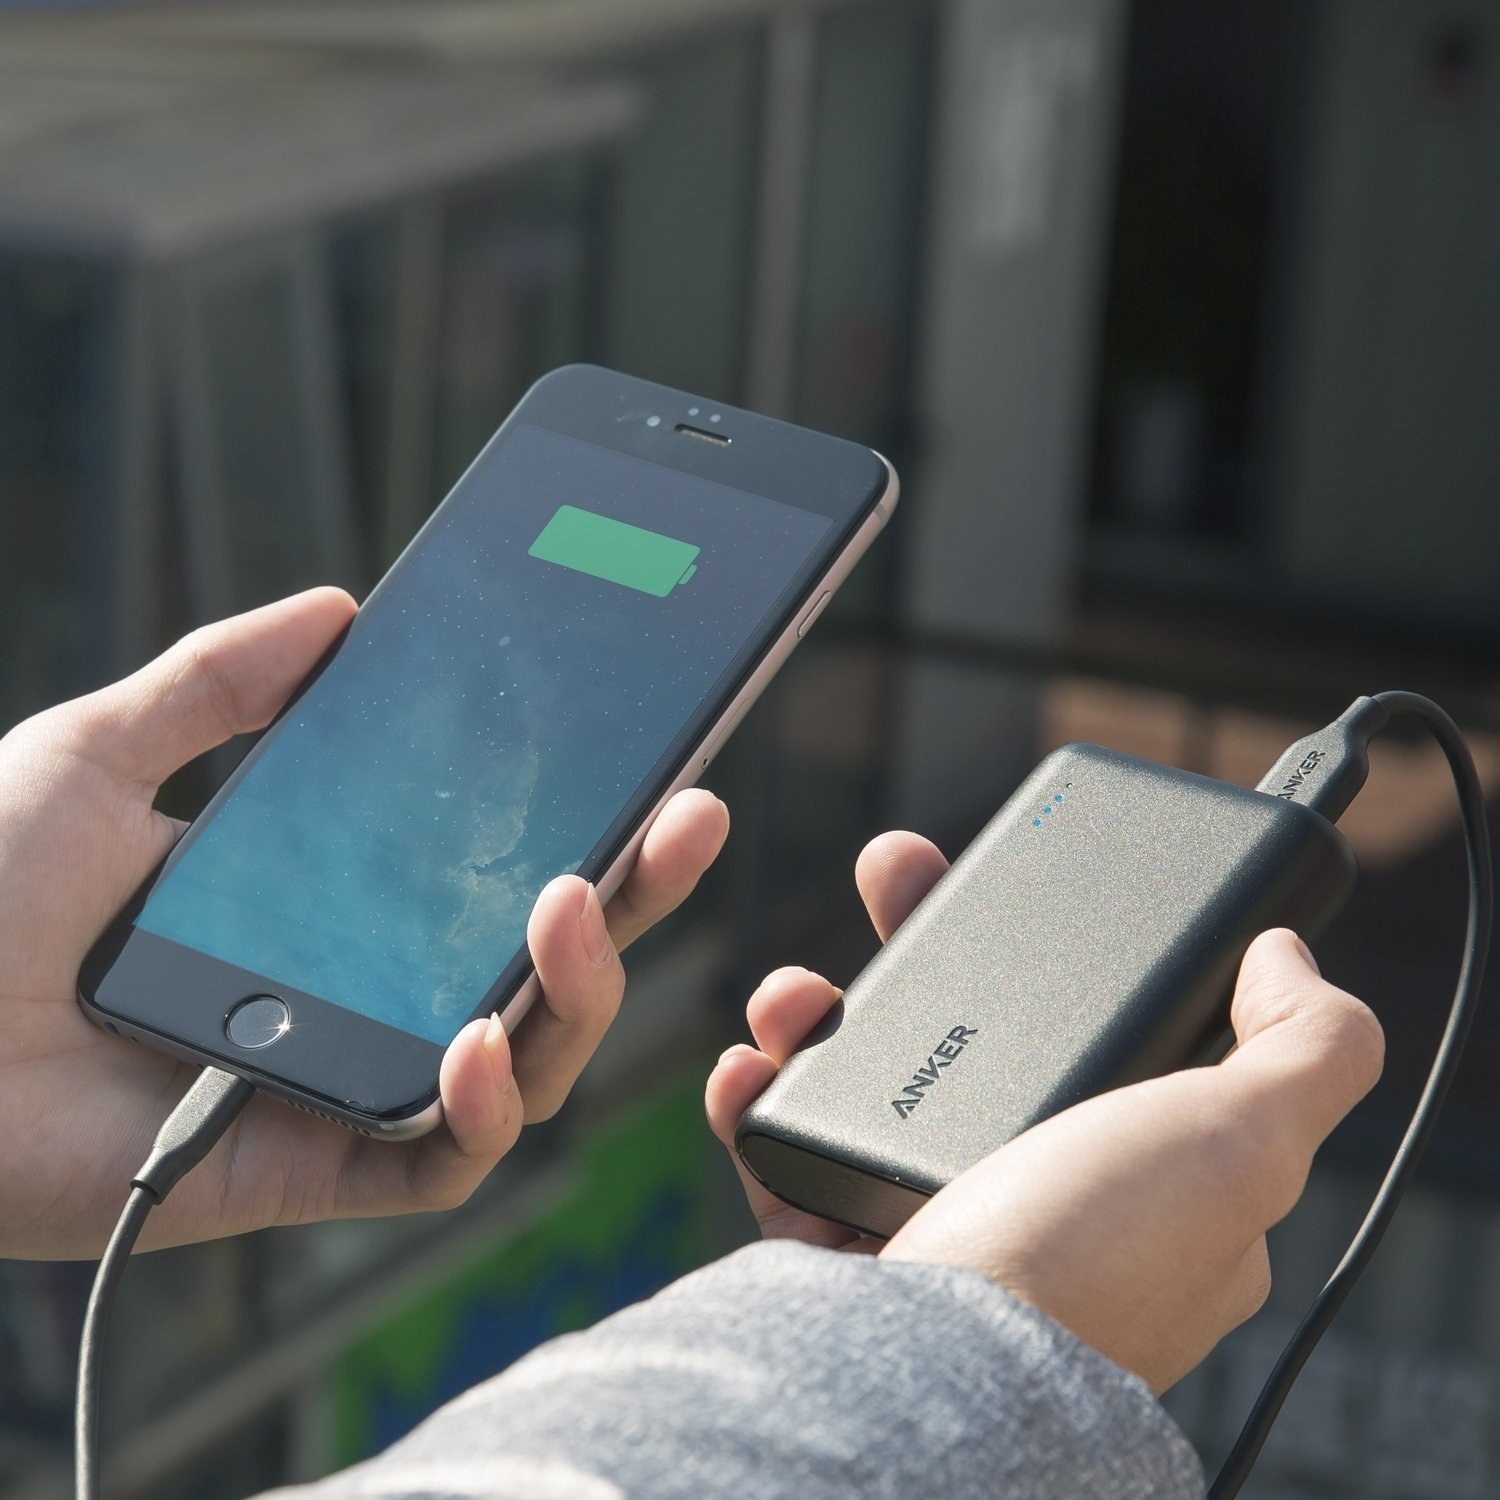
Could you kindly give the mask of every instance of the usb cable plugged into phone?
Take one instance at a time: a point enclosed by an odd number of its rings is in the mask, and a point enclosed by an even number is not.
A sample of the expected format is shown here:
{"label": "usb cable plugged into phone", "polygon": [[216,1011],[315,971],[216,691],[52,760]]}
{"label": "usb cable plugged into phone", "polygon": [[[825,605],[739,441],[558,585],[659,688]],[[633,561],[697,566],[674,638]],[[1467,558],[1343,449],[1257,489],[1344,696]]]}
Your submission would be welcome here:
{"label": "usb cable plugged into phone", "polygon": [[99,1489],[98,1407],[104,1331],[124,1270],[151,1209],[161,1204],[181,1179],[203,1160],[242,1112],[256,1090],[247,1080],[216,1068],[205,1069],[164,1122],[144,1163],[132,1178],[131,1191],[97,1269],[86,1310],[80,1346],[75,1407],[75,1500],[96,1500]]}

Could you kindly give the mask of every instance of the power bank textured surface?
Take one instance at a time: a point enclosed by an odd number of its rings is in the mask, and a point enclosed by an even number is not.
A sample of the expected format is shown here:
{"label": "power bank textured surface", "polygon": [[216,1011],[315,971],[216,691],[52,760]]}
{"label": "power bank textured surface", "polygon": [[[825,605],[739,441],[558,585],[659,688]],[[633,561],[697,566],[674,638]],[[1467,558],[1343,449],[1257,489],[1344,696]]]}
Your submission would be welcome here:
{"label": "power bank textured surface", "polygon": [[784,1201],[866,1231],[888,1236],[949,1180],[1025,1129],[1087,1097],[1198,1061],[1226,1028],[1234,974],[1253,936],[1280,924],[1314,936],[1341,906],[1355,882],[1354,854],[1334,825],[1300,805],[1089,745],[1071,745],[1046,758],[847,991],[841,1005],[747,1112],[736,1135],[739,1151],[753,1173]]}

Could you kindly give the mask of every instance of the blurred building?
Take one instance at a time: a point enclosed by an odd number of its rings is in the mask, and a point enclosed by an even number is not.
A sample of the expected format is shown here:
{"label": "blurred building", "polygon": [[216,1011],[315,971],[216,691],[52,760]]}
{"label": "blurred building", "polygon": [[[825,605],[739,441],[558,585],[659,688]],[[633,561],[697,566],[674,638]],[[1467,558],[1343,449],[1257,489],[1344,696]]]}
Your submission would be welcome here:
{"label": "blurred building", "polygon": [[[127,670],[190,626],[319,580],[365,591],[535,376],[587,358],[873,443],[904,475],[898,518],[713,769],[737,833],[690,907],[640,947],[625,1013],[562,1119],[529,1135],[470,1206],[443,1219],[292,1230],[143,1258],[126,1279],[104,1419],[115,1496],[233,1497],[358,1458],[534,1343],[628,1301],[750,1234],[730,1173],[699,1122],[697,1089],[761,972],[797,960],[846,982],[873,948],[848,876],[862,841],[893,823],[923,828],[955,853],[1046,748],[1082,737],[1252,784],[1286,741],[1364,692],[1399,686],[1432,693],[1461,719],[1491,789],[1500,781],[1500,15],[1473,0],[548,0],[280,0],[10,9],[0,20],[0,726]],[[1484,1019],[1416,1197],[1287,1407],[1247,1497],[1456,1500],[1500,1490],[1500,1221],[1494,1211],[1500,1021]],[[1304,1204],[1275,1237],[1272,1305],[1169,1400],[1211,1464],[1225,1449],[1285,1334],[1348,1240],[1417,1092],[1456,971],[1464,892],[1456,813],[1438,755],[1393,740],[1347,823],[1366,872],[1352,907],[1318,948],[1326,973],[1372,1003],[1391,1035],[1388,1077],[1325,1151]],[[0,1494],[66,1494],[73,1348],[91,1267],[0,1266]],[[171,786],[173,809],[190,814],[228,759]]]}

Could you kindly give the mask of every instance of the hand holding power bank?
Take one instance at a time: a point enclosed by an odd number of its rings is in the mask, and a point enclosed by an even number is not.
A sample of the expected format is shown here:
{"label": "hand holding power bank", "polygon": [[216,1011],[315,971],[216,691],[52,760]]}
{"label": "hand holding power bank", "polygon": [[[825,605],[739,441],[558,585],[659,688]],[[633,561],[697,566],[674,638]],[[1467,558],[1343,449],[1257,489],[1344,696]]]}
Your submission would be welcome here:
{"label": "hand holding power bank", "polygon": [[1290,925],[1309,935],[1321,930],[1352,890],[1356,865],[1347,843],[1331,822],[1303,806],[1092,746],[1075,744],[1045,759],[853,984],[830,1020],[783,1069],[742,1120],[735,1140],[746,1165],[771,1191],[794,1205],[870,1233],[889,1235],[954,1177],[1032,1125],[1090,1096],[1186,1065],[1224,1036],[1233,977],[1252,937],[1269,926]]}
{"label": "hand holding power bank", "polygon": [[[900,928],[823,1024],[741,1118],[734,1140],[746,1165],[771,1192],[802,1209],[878,1235],[890,1235],[953,1178],[1029,1128],[1085,1099],[1207,1058],[1227,1027],[1231,982],[1255,933],[1282,924],[1314,935],[1346,900],[1355,876],[1353,854],[1333,825],[1365,783],[1369,742],[1394,715],[1418,719],[1436,740],[1453,774],[1468,866],[1468,913],[1463,955],[1443,1035],[1407,1129],[1359,1229],[1277,1360],[1209,1492],[1210,1500],[1237,1496],[1295,1379],[1375,1252],[1425,1151],[1478,1010],[1493,926],[1494,882],[1484,789],[1460,730],[1438,705],[1417,693],[1391,691],[1358,698],[1341,716],[1291,745],[1252,792],[1083,744],[1065,747],[1047,758]],[[915,1070],[902,1079],[902,1060],[914,1058]]]}

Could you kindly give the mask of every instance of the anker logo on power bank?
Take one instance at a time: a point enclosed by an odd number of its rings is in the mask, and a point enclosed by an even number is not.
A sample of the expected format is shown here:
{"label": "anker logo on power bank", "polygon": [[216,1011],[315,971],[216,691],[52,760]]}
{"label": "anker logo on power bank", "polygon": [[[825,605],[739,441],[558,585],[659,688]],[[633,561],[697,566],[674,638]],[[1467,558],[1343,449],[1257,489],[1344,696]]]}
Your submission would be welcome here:
{"label": "anker logo on power bank", "polygon": [[900,1097],[890,1102],[900,1118],[906,1119],[922,1100],[927,1090],[938,1081],[941,1069],[945,1069],[958,1059],[970,1039],[977,1034],[977,1028],[955,1026],[928,1058],[925,1065],[917,1070]]}
{"label": "anker logo on power bank", "polygon": [[1287,800],[1294,800],[1310,775],[1327,756],[1327,752],[1315,749],[1310,751],[1293,773],[1291,777],[1276,794],[1280,798]]}

